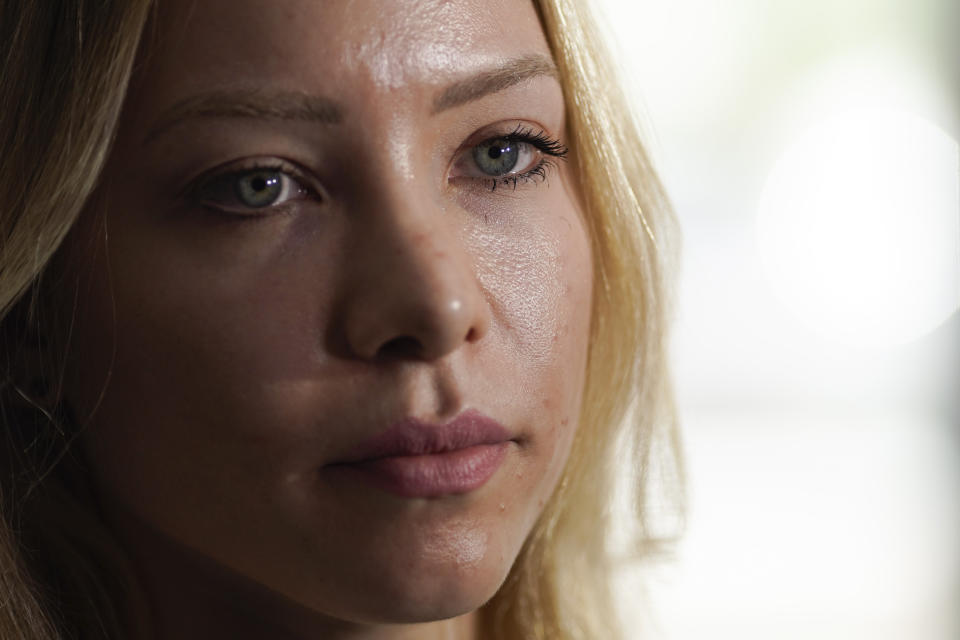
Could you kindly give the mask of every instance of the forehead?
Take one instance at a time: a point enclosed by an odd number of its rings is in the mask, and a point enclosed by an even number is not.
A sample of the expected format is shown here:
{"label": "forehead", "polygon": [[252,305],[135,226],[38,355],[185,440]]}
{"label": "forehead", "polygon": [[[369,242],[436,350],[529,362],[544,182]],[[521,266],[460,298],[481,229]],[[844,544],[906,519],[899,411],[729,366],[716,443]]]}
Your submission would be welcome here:
{"label": "forehead", "polygon": [[278,89],[303,90],[316,89],[345,102],[368,100],[371,93],[425,90],[503,61],[533,53],[550,54],[532,3],[527,0],[161,0],[139,77],[150,81],[138,90],[175,99],[189,93],[224,86],[252,89],[267,86]]}

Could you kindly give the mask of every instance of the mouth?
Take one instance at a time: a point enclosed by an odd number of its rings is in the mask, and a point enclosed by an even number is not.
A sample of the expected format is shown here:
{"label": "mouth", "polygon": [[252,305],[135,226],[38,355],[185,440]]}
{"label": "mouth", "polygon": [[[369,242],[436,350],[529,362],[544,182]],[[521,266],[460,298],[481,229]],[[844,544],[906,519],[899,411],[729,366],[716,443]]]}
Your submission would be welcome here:
{"label": "mouth", "polygon": [[445,425],[436,425],[413,419],[406,419],[393,424],[385,431],[364,442],[342,461],[327,465],[327,471],[346,474],[386,492],[405,498],[433,498],[472,492],[486,484],[502,464],[513,439],[507,430],[494,420],[476,411],[467,411]]}

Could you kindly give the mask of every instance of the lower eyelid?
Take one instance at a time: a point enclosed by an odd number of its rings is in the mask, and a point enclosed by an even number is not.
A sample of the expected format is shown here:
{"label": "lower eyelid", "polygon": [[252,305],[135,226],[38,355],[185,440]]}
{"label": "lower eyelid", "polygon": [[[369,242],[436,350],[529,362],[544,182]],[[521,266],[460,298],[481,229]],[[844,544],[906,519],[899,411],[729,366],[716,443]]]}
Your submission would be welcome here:
{"label": "lower eyelid", "polygon": [[559,167],[550,156],[544,156],[540,162],[527,171],[498,177],[490,177],[454,176],[451,181],[462,184],[468,189],[483,192],[497,192],[504,190],[511,192],[522,186],[534,187],[543,182],[547,182],[551,171]]}

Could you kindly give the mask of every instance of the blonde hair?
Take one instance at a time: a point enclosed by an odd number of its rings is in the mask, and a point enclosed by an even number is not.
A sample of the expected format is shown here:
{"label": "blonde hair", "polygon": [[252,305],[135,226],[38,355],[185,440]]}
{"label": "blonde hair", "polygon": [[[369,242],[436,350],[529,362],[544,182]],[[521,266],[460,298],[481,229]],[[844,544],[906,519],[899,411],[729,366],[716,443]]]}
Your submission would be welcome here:
{"label": "blonde hair", "polygon": [[667,362],[667,326],[669,311],[666,277],[677,249],[678,234],[669,202],[640,140],[639,129],[597,25],[584,2],[576,0],[534,0],[559,71],[566,99],[569,142],[581,184],[593,252],[595,276],[587,377],[579,427],[561,483],[529,537],[506,583],[484,610],[485,637],[577,640],[623,637],[611,584],[614,571],[622,560],[607,545],[615,526],[631,524],[615,517],[611,502],[625,477],[623,464],[632,465],[634,485],[626,487],[632,510],[633,521],[632,561],[661,551],[674,534],[662,532],[651,521],[648,486],[656,469],[667,481],[652,484],[667,494],[659,497],[674,523],[682,523],[683,502],[681,454]]}
{"label": "blonde hair", "polygon": [[[44,270],[94,191],[111,144],[141,38],[151,10],[152,0],[80,0],[61,7],[40,3],[5,3],[0,11],[0,135],[3,141],[0,177],[0,407],[0,495],[5,513],[0,525],[0,637],[35,640],[69,637],[124,637],[124,618],[132,604],[123,598],[127,578],[122,557],[96,516],[64,481],[69,458],[58,418],[33,401],[13,371],[18,348],[39,322],[34,298]],[[582,190],[595,264],[594,296],[586,387],[580,425],[564,474],[501,590],[479,611],[483,637],[513,640],[622,638],[610,583],[616,563],[608,544],[613,525],[610,507],[622,462],[632,464],[638,479],[633,492],[637,556],[654,551],[658,539],[648,523],[648,480],[656,459],[664,470],[679,470],[679,453],[666,358],[667,299],[664,279],[676,241],[673,218],[663,190],[640,143],[638,129],[587,8],[576,0],[534,0],[559,71],[567,103],[569,140]],[[50,464],[50,448],[34,446],[47,438],[60,445]]]}

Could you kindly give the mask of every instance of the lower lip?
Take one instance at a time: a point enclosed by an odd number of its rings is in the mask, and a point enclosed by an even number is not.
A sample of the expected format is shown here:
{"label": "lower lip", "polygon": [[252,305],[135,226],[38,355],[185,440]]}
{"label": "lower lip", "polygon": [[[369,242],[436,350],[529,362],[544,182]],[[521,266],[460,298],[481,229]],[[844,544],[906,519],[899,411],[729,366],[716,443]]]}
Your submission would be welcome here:
{"label": "lower lip", "polygon": [[355,475],[378,488],[398,496],[408,498],[429,498],[468,493],[481,487],[489,480],[501,465],[506,455],[509,441],[494,444],[473,446],[462,449],[435,454],[389,457],[376,460],[336,466]]}

